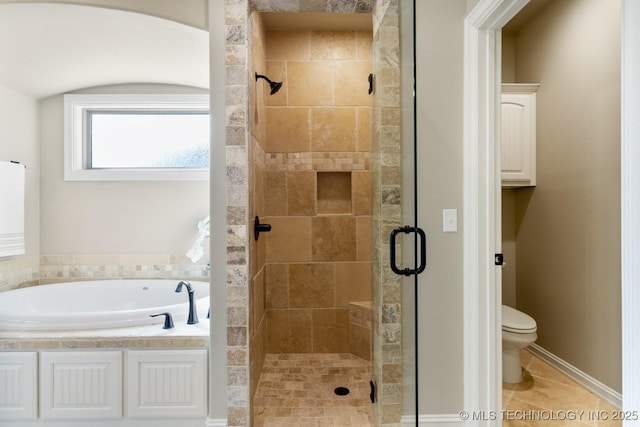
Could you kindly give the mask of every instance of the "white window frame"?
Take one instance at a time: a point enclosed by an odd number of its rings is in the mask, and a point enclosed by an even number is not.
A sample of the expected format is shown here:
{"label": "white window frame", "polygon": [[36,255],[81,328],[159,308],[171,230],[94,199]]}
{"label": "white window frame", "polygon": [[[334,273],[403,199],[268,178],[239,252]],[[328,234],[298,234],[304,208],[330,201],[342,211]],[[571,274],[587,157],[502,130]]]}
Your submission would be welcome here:
{"label": "white window frame", "polygon": [[66,94],[64,98],[64,155],[65,159],[64,172],[64,181],[178,181],[183,180],[200,181],[209,179],[209,168],[115,168],[93,169],[87,168],[85,163],[87,112],[91,110],[103,110],[124,111],[131,110],[154,111],[209,111],[209,94]]}

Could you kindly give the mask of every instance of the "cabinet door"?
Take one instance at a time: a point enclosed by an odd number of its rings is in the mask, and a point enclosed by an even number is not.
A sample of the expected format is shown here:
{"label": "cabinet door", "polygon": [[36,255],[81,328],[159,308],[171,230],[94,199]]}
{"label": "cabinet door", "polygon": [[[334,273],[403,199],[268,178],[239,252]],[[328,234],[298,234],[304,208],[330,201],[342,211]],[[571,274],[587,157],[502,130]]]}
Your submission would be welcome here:
{"label": "cabinet door", "polygon": [[37,352],[5,352],[0,354],[0,425],[5,425],[2,421],[9,420],[32,420],[37,418]]}
{"label": "cabinet door", "polygon": [[122,414],[122,353],[118,351],[108,351],[64,352],[42,352],[40,356],[41,373],[40,408],[42,419],[107,419],[120,418]]}
{"label": "cabinet door", "polygon": [[501,156],[502,180],[503,186],[535,186],[536,175],[535,134],[535,93],[503,93],[502,98]]}
{"label": "cabinet door", "polygon": [[129,350],[127,358],[127,385],[128,416],[132,418],[174,418],[207,417],[207,350]]}

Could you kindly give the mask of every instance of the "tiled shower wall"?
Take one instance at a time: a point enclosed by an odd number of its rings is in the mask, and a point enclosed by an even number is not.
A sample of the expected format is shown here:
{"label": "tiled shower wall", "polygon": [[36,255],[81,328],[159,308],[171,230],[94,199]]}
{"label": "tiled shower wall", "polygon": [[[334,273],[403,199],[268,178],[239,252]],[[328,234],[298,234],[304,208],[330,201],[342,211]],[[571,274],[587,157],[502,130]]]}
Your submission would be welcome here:
{"label": "tiled shower wall", "polygon": [[[249,251],[251,255],[249,259],[250,272],[249,293],[249,336],[250,396],[254,395],[262,370],[265,358],[267,338],[266,328],[265,291],[265,234],[255,240],[254,236],[249,236]],[[268,94],[268,85],[263,79],[252,84],[249,91],[251,125],[249,164],[253,166],[249,168],[249,218],[261,217],[262,222],[265,222],[265,201],[267,197],[265,182],[266,109],[266,98]],[[264,75],[266,65],[265,52],[265,34],[261,14],[257,13],[251,15],[251,45],[250,72],[256,71]]]}
{"label": "tiled shower wall", "polygon": [[[370,178],[369,174],[370,110],[367,82],[371,33],[339,33],[303,31],[265,32],[261,14],[255,13],[250,16],[250,80],[255,71],[285,84],[277,95],[269,95],[269,84],[263,80],[254,81],[248,90],[251,127],[249,158],[249,219],[260,216],[262,222],[272,223],[273,231],[255,241],[250,235],[249,284],[249,351],[250,396],[254,395],[266,353],[301,352],[352,352],[369,357],[370,329],[355,324],[350,328],[348,304],[353,301],[370,301]],[[345,237],[340,241],[327,241],[323,248],[312,256],[312,216],[343,216],[341,223],[328,218],[330,231],[316,236],[316,240],[337,233]],[[296,219],[307,218],[307,231],[302,235],[296,232]],[[288,121],[289,108],[303,108],[306,114],[299,122],[296,114]],[[240,308],[233,308],[228,321],[241,326]],[[313,116],[317,125],[322,138],[315,136],[311,127]],[[295,255],[302,244],[309,255],[300,257]],[[272,123],[274,113],[287,124]],[[296,237],[282,243],[281,237],[290,236],[292,231]],[[319,107],[326,115],[318,117]],[[300,140],[300,131],[308,136]],[[327,123],[327,115],[334,119]],[[310,87],[315,93],[306,93]]]}
{"label": "tiled shower wall", "polygon": [[[255,256],[249,252],[253,217],[248,209],[250,197],[249,170],[253,166],[249,154],[255,145],[252,135],[251,89],[254,85],[249,16],[251,12],[291,12],[374,13],[374,42],[372,52],[376,52],[373,66],[377,81],[372,118],[373,142],[370,159],[356,156],[342,163],[369,164],[374,184],[372,198],[374,202],[372,228],[374,303],[373,312],[374,376],[380,391],[375,406],[374,425],[399,426],[401,411],[401,365],[402,361],[400,313],[401,293],[398,279],[388,274],[388,249],[382,237],[389,229],[400,225],[400,102],[399,21],[397,0],[225,0],[226,66],[226,93],[227,200],[227,321],[228,374],[227,381],[228,426],[250,426],[251,398],[249,353],[253,352],[247,331],[252,313],[249,306],[250,294],[255,298],[248,269],[248,258]],[[319,155],[280,152],[274,159],[265,153],[265,174],[273,161],[284,165],[291,170],[318,171],[322,164],[341,163],[331,160],[331,154],[323,152]],[[267,194],[272,188],[267,186],[263,189]]]}
{"label": "tiled shower wall", "polygon": [[[374,98],[372,151],[373,195],[373,274],[374,292],[372,300],[373,354],[374,362],[372,368],[373,379],[378,386],[378,401],[374,408],[374,425],[384,427],[397,427],[401,425],[403,391],[402,302],[401,276],[391,273],[390,266],[388,237],[391,231],[402,224],[401,188],[402,180],[402,123],[400,45],[400,0],[381,0],[377,3],[374,26],[373,66],[376,77],[376,87]],[[403,390],[410,391],[410,384]],[[400,254],[399,244],[395,251]],[[403,369],[412,369],[409,365]]]}
{"label": "tiled shower wall", "polygon": [[274,229],[266,237],[266,273],[267,353],[349,353],[349,302],[371,300],[370,261],[371,188],[370,155],[371,97],[368,93],[368,77],[371,72],[371,32],[342,31],[266,31],[266,75],[285,84],[277,94],[267,97],[265,197],[264,216]]}

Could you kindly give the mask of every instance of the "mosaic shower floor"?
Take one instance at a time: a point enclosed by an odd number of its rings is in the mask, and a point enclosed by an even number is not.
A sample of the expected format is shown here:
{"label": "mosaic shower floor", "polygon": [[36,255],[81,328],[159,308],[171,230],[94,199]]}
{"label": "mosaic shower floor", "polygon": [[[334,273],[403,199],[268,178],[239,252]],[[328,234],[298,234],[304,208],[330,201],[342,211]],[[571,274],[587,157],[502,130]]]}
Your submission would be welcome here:
{"label": "mosaic shower floor", "polygon": [[[369,382],[371,374],[370,362],[349,354],[267,354],[254,399],[254,427],[335,427],[339,426],[360,427],[371,427],[369,421],[371,406],[369,398]],[[344,396],[337,395],[334,390],[339,387],[349,388],[349,394]]]}

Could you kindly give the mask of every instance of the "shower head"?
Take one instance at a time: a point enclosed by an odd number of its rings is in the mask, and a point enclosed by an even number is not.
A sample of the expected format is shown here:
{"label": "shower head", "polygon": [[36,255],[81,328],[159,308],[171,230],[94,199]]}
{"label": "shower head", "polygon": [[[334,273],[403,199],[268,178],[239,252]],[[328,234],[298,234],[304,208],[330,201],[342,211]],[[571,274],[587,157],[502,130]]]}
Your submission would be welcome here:
{"label": "shower head", "polygon": [[273,95],[278,92],[278,91],[282,86],[283,82],[275,82],[271,81],[267,76],[261,75],[256,72],[255,74],[255,78],[256,82],[260,77],[264,79],[269,83],[270,87],[270,95]]}

